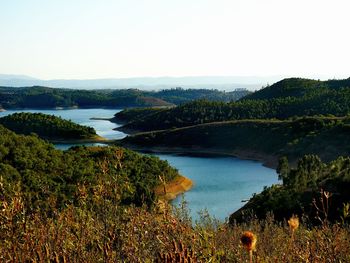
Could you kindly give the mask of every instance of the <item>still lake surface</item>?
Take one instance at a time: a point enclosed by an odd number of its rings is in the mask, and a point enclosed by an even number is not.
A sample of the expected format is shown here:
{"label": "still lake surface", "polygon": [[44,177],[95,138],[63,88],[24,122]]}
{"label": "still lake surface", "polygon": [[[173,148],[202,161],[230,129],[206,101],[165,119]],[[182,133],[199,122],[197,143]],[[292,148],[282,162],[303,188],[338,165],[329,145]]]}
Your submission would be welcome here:
{"label": "still lake surface", "polygon": [[[277,176],[275,170],[263,166],[259,162],[248,160],[243,160],[232,157],[222,157],[212,156],[208,157],[198,156],[190,156],[167,154],[154,154],[161,159],[168,161],[170,165],[177,168],[181,174],[193,180],[194,187],[183,195],[189,207],[191,217],[195,220],[199,218],[199,212],[206,210],[213,216],[218,219],[223,221],[233,212],[243,206],[242,200],[246,200],[250,198],[252,194],[261,192],[265,186],[269,186],[278,182]],[[120,125],[104,120],[91,120],[91,118],[110,118],[121,109],[80,109],[58,110],[31,110],[9,110],[5,112],[0,112],[0,117],[17,112],[37,112],[59,116],[65,119],[71,120],[82,125],[93,127],[99,135],[108,139],[120,139],[126,136],[123,132],[112,130]],[[67,149],[73,145],[66,144],[60,144],[55,146],[60,149]],[[178,206],[182,202],[182,197],[178,197],[173,203]],[[89,144],[92,145],[103,145],[101,144]]]}

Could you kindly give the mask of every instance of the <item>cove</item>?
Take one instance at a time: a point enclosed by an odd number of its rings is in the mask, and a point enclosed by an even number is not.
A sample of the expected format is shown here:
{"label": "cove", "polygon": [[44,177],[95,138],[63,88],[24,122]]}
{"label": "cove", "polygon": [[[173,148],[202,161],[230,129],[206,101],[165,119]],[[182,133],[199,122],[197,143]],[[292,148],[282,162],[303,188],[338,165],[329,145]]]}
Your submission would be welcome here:
{"label": "cove", "polygon": [[[195,220],[199,219],[199,212],[206,209],[210,215],[222,221],[235,211],[244,205],[243,200],[247,200],[255,193],[261,192],[265,186],[269,186],[278,182],[277,175],[274,169],[266,168],[259,162],[248,160],[244,160],[232,157],[216,156],[189,156],[176,154],[154,154],[161,159],[166,160],[182,174],[190,179],[194,182],[194,187],[183,195],[190,211],[190,216]],[[17,112],[37,112],[59,116],[77,123],[95,128],[97,134],[108,139],[121,139],[127,135],[113,129],[121,125],[104,120],[92,120],[91,118],[110,118],[121,109],[80,109],[58,110],[41,110],[27,109],[25,110],[9,110],[5,112],[0,112],[0,117]],[[59,144],[55,146],[60,149],[67,149],[74,145],[68,144]],[[176,205],[181,205],[182,197],[180,196],[172,202]],[[88,144],[91,145],[102,145],[100,144]]]}

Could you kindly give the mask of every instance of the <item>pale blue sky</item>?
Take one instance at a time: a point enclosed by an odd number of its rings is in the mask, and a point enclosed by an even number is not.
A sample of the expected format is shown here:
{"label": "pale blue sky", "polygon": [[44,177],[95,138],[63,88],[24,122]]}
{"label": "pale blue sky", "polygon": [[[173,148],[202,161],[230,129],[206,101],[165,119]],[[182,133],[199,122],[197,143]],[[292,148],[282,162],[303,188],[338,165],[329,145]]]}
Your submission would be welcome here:
{"label": "pale blue sky", "polygon": [[23,74],[45,79],[60,78],[92,78],[156,76],[251,75],[271,75],[345,77],[350,77],[350,41],[349,32],[350,20],[349,15],[350,5],[349,0],[159,0],[0,0],[0,73],[9,74]]}

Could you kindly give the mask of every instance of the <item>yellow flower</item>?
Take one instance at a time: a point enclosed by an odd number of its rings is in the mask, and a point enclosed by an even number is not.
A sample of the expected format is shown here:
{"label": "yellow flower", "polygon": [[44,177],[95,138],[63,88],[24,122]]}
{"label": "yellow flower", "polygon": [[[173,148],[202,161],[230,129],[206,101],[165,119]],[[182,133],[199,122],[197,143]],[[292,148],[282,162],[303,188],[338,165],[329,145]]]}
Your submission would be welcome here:
{"label": "yellow flower", "polygon": [[255,250],[255,246],[256,246],[257,239],[256,235],[249,231],[245,231],[241,237],[241,242],[245,248],[246,250],[251,251]]}
{"label": "yellow flower", "polygon": [[293,215],[288,221],[289,226],[292,231],[294,232],[299,226],[299,221],[298,217]]}

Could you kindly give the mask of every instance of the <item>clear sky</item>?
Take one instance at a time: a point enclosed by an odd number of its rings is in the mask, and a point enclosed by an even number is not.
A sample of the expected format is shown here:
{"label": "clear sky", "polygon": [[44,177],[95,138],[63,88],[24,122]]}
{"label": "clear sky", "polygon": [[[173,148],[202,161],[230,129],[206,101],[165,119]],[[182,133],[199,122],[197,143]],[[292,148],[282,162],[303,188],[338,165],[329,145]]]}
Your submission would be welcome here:
{"label": "clear sky", "polygon": [[256,75],[260,76],[275,75],[304,76],[337,78],[350,76],[350,0],[174,0],[0,0],[0,74],[23,74],[45,79],[60,78],[89,78],[153,76]]}

